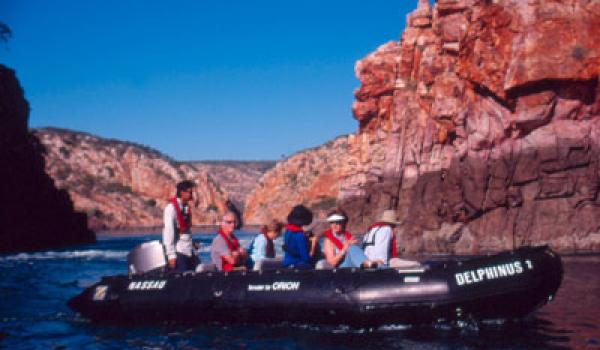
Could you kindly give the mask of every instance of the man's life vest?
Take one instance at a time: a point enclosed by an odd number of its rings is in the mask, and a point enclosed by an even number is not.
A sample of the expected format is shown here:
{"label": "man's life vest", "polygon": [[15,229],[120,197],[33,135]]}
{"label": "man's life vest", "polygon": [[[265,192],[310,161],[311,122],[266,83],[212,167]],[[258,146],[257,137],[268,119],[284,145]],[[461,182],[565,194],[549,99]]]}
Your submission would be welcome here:
{"label": "man's life vest", "polygon": [[[392,258],[394,258],[398,256],[397,252],[396,241],[396,235],[392,227],[392,236],[390,244],[390,254]],[[371,229],[386,226],[390,226],[391,228],[391,225],[387,223],[375,223],[368,228],[367,232],[371,232]],[[373,236],[373,240],[376,233],[376,231]],[[370,244],[372,245],[375,243],[373,242]],[[363,244],[363,249],[365,248]]]}
{"label": "man's life vest", "polygon": [[178,234],[186,233],[191,230],[191,226],[192,218],[191,210],[188,209],[187,213],[183,212],[179,205],[176,197],[172,197],[170,201],[174,207],[176,212],[176,217],[178,225]]}
{"label": "man's life vest", "polygon": [[[331,230],[327,230],[326,232],[325,230],[324,236],[332,242],[338,249],[338,250],[342,250],[343,248],[343,243],[336,237],[335,236]],[[346,239],[347,240],[353,239],[352,238],[352,234],[347,231],[346,230],[343,234]]]}

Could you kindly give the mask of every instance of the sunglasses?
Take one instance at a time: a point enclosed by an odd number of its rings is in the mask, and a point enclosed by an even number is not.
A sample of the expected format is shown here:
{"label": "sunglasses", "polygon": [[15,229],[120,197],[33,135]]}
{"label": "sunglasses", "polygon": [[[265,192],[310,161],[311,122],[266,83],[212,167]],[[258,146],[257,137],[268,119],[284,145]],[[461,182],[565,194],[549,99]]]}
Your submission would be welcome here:
{"label": "sunglasses", "polygon": [[224,223],[229,224],[234,224],[237,222],[234,220],[232,221],[223,221]]}

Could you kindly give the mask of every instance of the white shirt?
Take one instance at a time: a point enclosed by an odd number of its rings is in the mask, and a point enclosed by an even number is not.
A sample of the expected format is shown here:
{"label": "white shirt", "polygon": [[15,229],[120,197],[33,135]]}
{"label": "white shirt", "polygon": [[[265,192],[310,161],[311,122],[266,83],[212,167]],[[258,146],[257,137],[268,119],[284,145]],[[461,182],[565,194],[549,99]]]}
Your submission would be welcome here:
{"label": "white shirt", "polygon": [[[177,220],[177,216],[175,208],[171,202],[165,208],[163,218],[164,222],[163,233],[163,241],[168,259],[175,259],[177,253],[183,254],[189,257],[193,255],[194,251],[191,232],[189,231],[178,235],[177,232],[179,225]],[[182,213],[187,213],[191,209],[187,205],[183,207]],[[181,198],[176,198],[180,208],[182,207]]]}
{"label": "white shirt", "polygon": [[264,234],[261,233],[254,238],[251,257],[252,261],[256,262],[258,261],[266,258],[267,244],[267,240]]}
{"label": "white shirt", "polygon": [[363,239],[364,253],[370,261],[380,260],[387,264],[390,257],[390,246],[393,233],[392,226],[380,226],[372,228],[364,237]]}

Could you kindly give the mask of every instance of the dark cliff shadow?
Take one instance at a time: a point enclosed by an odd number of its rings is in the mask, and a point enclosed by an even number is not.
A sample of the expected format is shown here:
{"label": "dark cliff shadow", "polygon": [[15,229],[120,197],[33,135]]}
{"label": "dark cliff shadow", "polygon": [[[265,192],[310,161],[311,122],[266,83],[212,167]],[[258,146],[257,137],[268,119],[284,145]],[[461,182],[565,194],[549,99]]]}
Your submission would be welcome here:
{"label": "dark cliff shadow", "polygon": [[46,174],[43,154],[45,150],[36,137],[27,130],[29,107],[23,96],[23,91],[13,71],[1,65],[0,67],[0,253],[39,250],[95,241],[95,234],[87,228],[87,218],[85,214],[74,211],[73,204],[67,192],[56,188],[52,179]]}

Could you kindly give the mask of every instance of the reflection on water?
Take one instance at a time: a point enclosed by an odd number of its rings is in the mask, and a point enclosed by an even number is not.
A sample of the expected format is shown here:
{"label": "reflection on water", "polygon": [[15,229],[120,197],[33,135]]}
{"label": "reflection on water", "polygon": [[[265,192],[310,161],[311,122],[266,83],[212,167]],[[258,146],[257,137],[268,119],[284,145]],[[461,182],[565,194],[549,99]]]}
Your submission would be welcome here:
{"label": "reflection on water", "polygon": [[557,345],[562,345],[578,349],[600,349],[600,256],[594,256],[578,257],[562,257],[565,271],[562,285],[554,302],[548,304],[536,314],[539,319],[541,331],[554,338]]}
{"label": "reflection on water", "polygon": [[[192,327],[160,325],[153,327],[115,327],[93,324],[74,315],[65,304],[68,299],[104,275],[124,273],[126,252],[140,242],[155,239],[156,235],[139,237],[102,239],[96,244],[69,250],[0,256],[0,348],[23,349],[276,349],[511,349],[600,349],[600,256],[572,257],[563,258],[565,271],[564,280],[555,300],[528,318],[517,321],[493,321],[477,324],[448,324],[429,326],[390,325],[374,329],[351,329],[347,327],[320,327],[312,325],[287,325],[238,326],[208,325]],[[248,245],[252,237],[251,233],[240,233],[242,244]],[[201,236],[202,244],[207,248],[213,236]],[[208,249],[201,249],[203,259],[208,259]]]}

